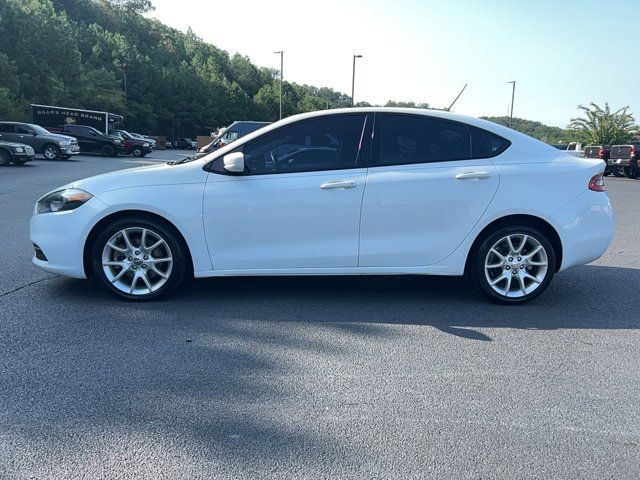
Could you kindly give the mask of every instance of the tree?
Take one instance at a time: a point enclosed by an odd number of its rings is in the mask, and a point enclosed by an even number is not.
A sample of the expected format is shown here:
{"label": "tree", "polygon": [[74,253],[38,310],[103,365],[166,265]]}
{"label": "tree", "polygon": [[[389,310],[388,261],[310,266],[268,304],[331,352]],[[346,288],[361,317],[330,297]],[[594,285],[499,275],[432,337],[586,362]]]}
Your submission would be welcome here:
{"label": "tree", "polygon": [[605,103],[604,109],[592,102],[588,107],[580,105],[577,107],[585,113],[585,117],[572,118],[569,125],[569,128],[578,132],[584,133],[588,142],[597,145],[611,145],[625,143],[629,141],[638,130],[633,115],[628,112],[629,107],[624,107],[615,111],[611,111],[609,104]]}
{"label": "tree", "polygon": [[429,109],[429,103],[417,103],[412,101],[408,102],[400,101],[394,101],[390,100],[383,106],[387,107],[391,107],[412,108],[416,108]]}

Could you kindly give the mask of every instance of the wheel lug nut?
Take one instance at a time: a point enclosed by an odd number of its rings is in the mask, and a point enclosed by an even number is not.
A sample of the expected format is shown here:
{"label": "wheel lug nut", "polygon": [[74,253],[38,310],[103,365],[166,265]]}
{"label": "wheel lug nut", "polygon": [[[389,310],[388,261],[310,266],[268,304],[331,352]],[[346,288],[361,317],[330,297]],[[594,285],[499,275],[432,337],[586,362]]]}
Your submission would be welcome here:
{"label": "wheel lug nut", "polygon": [[144,257],[144,260],[148,260],[148,256],[146,254]]}
{"label": "wheel lug nut", "polygon": [[524,265],[520,265],[520,269],[524,269],[526,267]]}
{"label": "wheel lug nut", "polygon": [[140,251],[136,250],[135,253],[135,255],[139,255],[140,253]]}
{"label": "wheel lug nut", "polygon": [[523,259],[520,257],[518,257],[517,260],[520,261]]}
{"label": "wheel lug nut", "polygon": [[507,265],[505,268],[507,269],[505,270],[510,270],[511,267]]}
{"label": "wheel lug nut", "polygon": [[132,261],[132,257],[129,256],[128,259],[128,261]]}
{"label": "wheel lug nut", "polygon": [[137,268],[136,264],[135,266],[134,264],[132,267],[133,270],[136,270]]}
{"label": "wheel lug nut", "polygon": [[147,268],[146,265],[143,264],[142,267],[142,269],[146,269]]}
{"label": "wheel lug nut", "polygon": [[513,258],[511,257],[509,257],[509,262],[512,262],[513,260]]}

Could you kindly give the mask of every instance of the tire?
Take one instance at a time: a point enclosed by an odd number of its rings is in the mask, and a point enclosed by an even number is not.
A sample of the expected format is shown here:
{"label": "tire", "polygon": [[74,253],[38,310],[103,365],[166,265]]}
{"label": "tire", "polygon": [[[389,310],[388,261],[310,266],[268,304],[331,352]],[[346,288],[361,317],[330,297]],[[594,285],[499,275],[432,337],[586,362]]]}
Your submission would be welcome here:
{"label": "tire", "polygon": [[104,145],[101,149],[101,153],[105,156],[109,157],[113,157],[117,155],[117,152],[115,148],[111,145]]}
{"label": "tire", "polygon": [[61,154],[60,150],[56,145],[52,144],[48,144],[43,147],[42,153],[46,160],[54,160],[59,159],[61,158]]}
{"label": "tire", "polygon": [[[480,242],[476,251],[470,261],[468,272],[475,287],[493,302],[505,305],[523,304],[535,298],[544,292],[551,281],[556,270],[556,255],[551,243],[545,234],[536,228],[522,224],[503,227],[490,233]],[[509,248],[508,238],[512,240],[513,248]],[[529,261],[525,260],[527,255],[532,255]],[[525,244],[520,243],[526,238]]]}
{"label": "tire", "polygon": [[[137,301],[151,300],[167,294],[178,286],[183,281],[188,269],[188,259],[183,243],[174,231],[163,222],[145,219],[125,218],[108,225],[97,237],[91,249],[91,259],[94,278],[104,285],[113,293],[122,298]],[[141,248],[142,236],[146,230],[145,248]],[[127,248],[123,232],[125,232],[132,248]],[[172,259],[158,262],[158,259]],[[104,261],[111,264],[103,266]],[[154,248],[149,248],[159,244]]]}
{"label": "tire", "polygon": [[623,173],[626,178],[633,179],[637,179],[639,175],[639,173],[638,169],[632,169],[632,168],[628,166],[623,168]]}
{"label": "tire", "polygon": [[139,157],[137,158],[144,157],[145,155],[145,153],[143,149],[139,146],[134,146],[131,152],[134,157]]}
{"label": "tire", "polygon": [[604,172],[604,176],[607,176],[615,174],[613,173],[615,172],[613,167],[607,166],[606,165]]}
{"label": "tire", "polygon": [[2,149],[0,149],[0,166],[7,165],[12,161],[12,158],[10,154],[6,151]]}
{"label": "tire", "polygon": [[63,155],[61,158],[64,160],[69,160],[71,157],[71,155]]}

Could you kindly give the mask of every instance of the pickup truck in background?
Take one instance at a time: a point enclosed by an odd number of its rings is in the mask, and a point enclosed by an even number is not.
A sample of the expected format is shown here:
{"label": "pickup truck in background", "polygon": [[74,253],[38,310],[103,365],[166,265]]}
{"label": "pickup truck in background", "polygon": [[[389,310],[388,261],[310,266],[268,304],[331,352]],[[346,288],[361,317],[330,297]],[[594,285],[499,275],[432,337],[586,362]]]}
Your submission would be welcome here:
{"label": "pickup truck in background", "polygon": [[640,176],[640,140],[638,140],[626,145],[615,145],[611,147],[610,158],[609,162],[613,168],[621,169],[623,173],[627,178],[636,179]]}
{"label": "pickup truck in background", "polygon": [[103,155],[112,157],[124,151],[124,147],[122,139],[116,136],[108,135],[101,132],[90,126],[76,125],[66,125],[61,129],[61,133],[75,138],[79,145],[81,152],[101,153]]}
{"label": "pickup truck in background", "polygon": [[35,152],[43,155],[47,160],[64,159],[69,159],[70,157],[79,153],[78,143],[74,137],[53,133],[38,125],[18,122],[10,122],[0,121],[0,141],[13,142],[29,145]]}
{"label": "pickup truck in background", "polygon": [[583,157],[583,144],[579,142],[571,142],[567,144],[560,144],[552,145],[555,149],[561,150],[570,155],[578,157]]}
{"label": "pickup truck in background", "polygon": [[609,159],[610,159],[611,146],[607,145],[589,145],[584,148],[584,158],[598,158],[604,161],[606,164],[604,175],[610,175],[616,173],[617,168],[610,165]]}

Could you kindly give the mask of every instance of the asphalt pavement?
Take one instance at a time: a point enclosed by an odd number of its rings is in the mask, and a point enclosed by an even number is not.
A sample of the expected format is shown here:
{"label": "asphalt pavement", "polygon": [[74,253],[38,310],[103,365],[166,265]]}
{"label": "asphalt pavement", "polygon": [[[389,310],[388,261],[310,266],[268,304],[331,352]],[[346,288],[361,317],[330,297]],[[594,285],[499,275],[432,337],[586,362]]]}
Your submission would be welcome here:
{"label": "asphalt pavement", "polygon": [[93,283],[57,277],[32,267],[27,225],[35,202],[45,192],[76,179],[108,171],[177,158],[189,152],[155,151],[149,158],[82,156],[63,162],[37,161],[21,167],[0,166],[0,479],[113,478],[245,478],[488,479],[495,478],[638,479],[640,473],[640,181],[609,177],[605,181],[619,221],[612,246],[599,261],[558,274],[545,294],[521,308],[490,305],[462,279],[426,277],[223,278],[193,281],[164,301],[134,304],[116,299]]}

